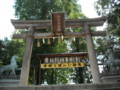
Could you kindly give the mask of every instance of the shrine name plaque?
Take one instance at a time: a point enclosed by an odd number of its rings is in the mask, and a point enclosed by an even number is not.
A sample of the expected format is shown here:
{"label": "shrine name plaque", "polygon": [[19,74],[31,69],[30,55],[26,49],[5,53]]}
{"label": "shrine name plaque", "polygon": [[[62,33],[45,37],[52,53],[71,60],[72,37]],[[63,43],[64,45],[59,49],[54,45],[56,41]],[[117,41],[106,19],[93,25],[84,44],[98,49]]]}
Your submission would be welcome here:
{"label": "shrine name plaque", "polygon": [[85,66],[83,62],[79,62],[81,63],[57,63],[45,64],[41,64],[40,67],[41,69],[54,68],[66,68],[79,67],[84,67]]}
{"label": "shrine name plaque", "polygon": [[52,26],[53,34],[56,35],[63,35],[64,34],[65,24],[64,13],[52,13]]}

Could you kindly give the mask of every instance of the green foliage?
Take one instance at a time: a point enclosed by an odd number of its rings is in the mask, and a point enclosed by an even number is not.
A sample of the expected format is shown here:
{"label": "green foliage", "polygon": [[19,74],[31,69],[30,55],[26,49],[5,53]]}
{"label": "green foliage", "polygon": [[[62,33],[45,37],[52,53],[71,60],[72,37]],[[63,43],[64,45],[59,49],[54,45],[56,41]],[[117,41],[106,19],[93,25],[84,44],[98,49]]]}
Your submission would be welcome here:
{"label": "green foliage", "polygon": [[32,19],[36,20],[41,19],[49,19],[51,17],[51,13],[54,12],[65,12],[66,14],[66,18],[79,18],[84,17],[83,13],[81,13],[81,9],[80,5],[77,4],[77,0],[49,0],[51,1],[43,0],[16,0],[14,7],[15,9],[15,15],[20,19],[26,20],[29,19],[29,20]]}
{"label": "green foliage", "polygon": [[[95,6],[98,14],[104,16],[108,17],[107,18],[107,21],[108,25],[106,29],[108,35],[109,34],[113,34],[114,36],[118,36],[119,39],[120,35],[120,1],[118,0],[97,0],[97,2],[95,2]],[[100,38],[102,37],[98,38],[97,37],[96,44],[97,42],[96,50],[99,55],[100,53],[104,55],[108,47],[106,46],[108,46],[106,42],[105,38]]]}
{"label": "green foliage", "polygon": [[104,55],[107,49],[107,43],[105,38],[99,37],[100,38],[96,38],[95,42],[96,40],[96,50],[97,54],[103,54]]}
{"label": "green foliage", "polygon": [[95,4],[96,9],[99,15],[102,15],[107,17],[107,20],[109,25],[109,29],[111,29],[111,31],[115,31],[116,34],[120,36],[120,1],[118,0],[97,0],[97,2]]}
{"label": "green foliage", "polygon": [[24,48],[23,50],[24,44],[24,42],[23,41],[15,40],[8,40],[6,37],[3,41],[1,40],[4,46],[4,48],[1,48],[0,51],[0,57],[1,55],[0,59],[2,63],[3,61],[3,65],[11,63],[10,62],[10,60],[13,55],[17,55],[19,58],[17,62],[19,63],[17,64],[21,64],[21,62],[22,58],[19,57],[23,56],[23,52]]}
{"label": "green foliage", "polygon": [[75,41],[72,41],[71,48],[73,49],[72,52],[86,52],[86,44],[84,39],[82,38],[76,38]]}
{"label": "green foliage", "polygon": [[[72,76],[71,80],[72,78],[73,82],[77,84],[83,83],[87,82],[85,83],[90,83],[89,73],[88,75],[87,71],[88,72],[86,67],[82,67],[84,68],[73,68],[73,72],[71,76]],[[87,48],[86,50],[87,46],[86,48],[86,42],[84,38],[76,38],[75,41],[72,41],[71,48],[72,48],[72,52],[87,52]],[[88,63],[87,59],[85,59],[81,61],[85,62],[83,63]]]}
{"label": "green foliage", "polygon": [[[45,74],[49,75],[47,76],[45,75],[42,77],[46,78],[43,80],[49,83],[47,84],[64,84],[68,83],[68,76],[70,76],[70,72],[73,72],[71,70],[73,69],[67,68],[65,69],[63,68],[59,69],[49,69],[49,71],[47,70],[43,70]],[[48,76],[49,76],[49,77],[48,78]],[[50,79],[50,77],[51,77],[51,78]]]}

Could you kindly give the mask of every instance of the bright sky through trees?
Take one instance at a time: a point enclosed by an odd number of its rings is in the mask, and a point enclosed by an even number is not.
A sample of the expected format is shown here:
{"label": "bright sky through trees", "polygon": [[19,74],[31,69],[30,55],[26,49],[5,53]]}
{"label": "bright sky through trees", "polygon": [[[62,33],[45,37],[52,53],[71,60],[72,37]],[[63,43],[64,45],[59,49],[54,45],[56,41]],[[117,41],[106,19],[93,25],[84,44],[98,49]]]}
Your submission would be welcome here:
{"label": "bright sky through trees", "polygon": [[[14,7],[13,9],[14,1],[15,0],[2,0],[0,4],[0,39],[4,39],[6,37],[11,38],[12,36],[12,32],[13,34],[14,29],[13,25],[11,23],[11,19],[15,19],[14,12]],[[97,15],[95,10],[94,7],[94,2],[97,0],[79,0],[80,5],[82,6],[82,10],[85,15],[90,18],[94,18],[99,16]]]}

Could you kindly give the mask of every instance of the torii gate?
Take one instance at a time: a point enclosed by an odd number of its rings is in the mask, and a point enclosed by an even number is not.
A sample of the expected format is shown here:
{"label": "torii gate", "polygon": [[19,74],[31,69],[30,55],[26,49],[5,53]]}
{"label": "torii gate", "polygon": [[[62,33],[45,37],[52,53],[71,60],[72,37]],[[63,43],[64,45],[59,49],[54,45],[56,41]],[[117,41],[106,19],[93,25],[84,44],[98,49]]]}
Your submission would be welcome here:
{"label": "torii gate", "polygon": [[[104,36],[106,35],[105,31],[90,31],[89,28],[91,27],[102,26],[106,19],[102,17],[101,18],[83,19],[77,19],[65,20],[64,17],[64,13],[53,13],[52,16],[52,20],[11,20],[12,24],[14,25],[15,29],[28,29],[27,33],[21,34],[15,34],[14,33],[13,38],[24,39],[26,39],[26,45],[24,53],[22,67],[20,79],[20,85],[27,85],[29,76],[29,72],[31,56],[32,53],[33,39],[49,38],[53,38],[54,37],[59,38],[59,36],[63,35],[65,37],[79,37],[84,36],[86,37],[86,41],[88,53],[90,64],[92,74],[93,78],[93,83],[100,83],[101,81],[100,75],[99,73],[99,69],[97,63],[96,56],[93,43],[92,36]],[[83,27],[83,30],[79,32],[64,32],[65,27],[69,28],[73,27],[71,28],[77,27],[75,28]],[[53,32],[47,33],[37,33],[36,34],[35,29],[49,29],[47,28],[52,28],[53,30]]]}

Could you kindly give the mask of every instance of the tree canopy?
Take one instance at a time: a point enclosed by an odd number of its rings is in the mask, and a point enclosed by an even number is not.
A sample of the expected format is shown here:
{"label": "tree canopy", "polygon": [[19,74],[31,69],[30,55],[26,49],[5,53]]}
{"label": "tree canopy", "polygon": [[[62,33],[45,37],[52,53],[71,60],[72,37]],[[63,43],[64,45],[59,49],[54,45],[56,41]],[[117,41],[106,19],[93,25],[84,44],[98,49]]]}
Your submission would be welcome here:
{"label": "tree canopy", "polygon": [[120,34],[120,1],[118,0],[97,0],[97,2],[95,4],[96,9],[99,15],[106,16],[107,18],[107,19],[109,26],[108,28],[111,30],[113,30],[111,31],[118,35],[120,35],[119,32]]}
{"label": "tree canopy", "polygon": [[13,55],[18,55],[16,56],[21,57],[21,58],[18,59],[18,63],[20,67],[21,65],[21,61],[22,57],[20,56],[22,56],[24,48],[24,42],[23,41],[15,40],[8,40],[6,37],[3,41],[2,39],[1,41],[4,47],[2,48],[0,48],[0,57],[1,55],[0,59],[1,65],[5,65],[10,63],[10,60]]}
{"label": "tree canopy", "polygon": [[24,20],[30,19],[28,20],[32,19],[36,20],[40,19],[38,20],[43,19],[50,19],[51,17],[51,13],[54,12],[65,12],[66,16],[66,18],[79,18],[84,17],[83,13],[81,13],[81,8],[79,4],[77,4],[77,0],[18,0],[20,1],[16,0],[14,7],[15,9],[15,15],[20,19],[26,19]]}

